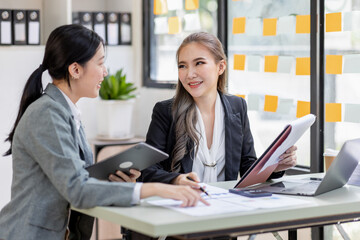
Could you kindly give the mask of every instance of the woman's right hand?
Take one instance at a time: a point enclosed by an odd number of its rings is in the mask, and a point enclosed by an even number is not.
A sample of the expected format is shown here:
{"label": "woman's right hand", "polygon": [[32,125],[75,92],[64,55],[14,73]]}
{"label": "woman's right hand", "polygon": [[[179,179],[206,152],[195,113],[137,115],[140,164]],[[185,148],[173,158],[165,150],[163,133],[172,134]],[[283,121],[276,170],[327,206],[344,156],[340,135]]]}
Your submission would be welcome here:
{"label": "woman's right hand", "polygon": [[197,189],[201,188],[200,187],[198,183],[201,181],[195,172],[191,172],[186,174],[181,174],[172,181],[172,184],[179,185],[187,185]]}
{"label": "woman's right hand", "polygon": [[206,205],[210,205],[208,202],[201,198],[200,191],[198,191],[189,186],[176,186],[167,184],[159,183],[143,183],[141,190],[140,197],[141,199],[153,196],[158,196],[164,198],[169,198],[182,201],[181,207],[192,207],[197,205],[198,201],[200,201]]}

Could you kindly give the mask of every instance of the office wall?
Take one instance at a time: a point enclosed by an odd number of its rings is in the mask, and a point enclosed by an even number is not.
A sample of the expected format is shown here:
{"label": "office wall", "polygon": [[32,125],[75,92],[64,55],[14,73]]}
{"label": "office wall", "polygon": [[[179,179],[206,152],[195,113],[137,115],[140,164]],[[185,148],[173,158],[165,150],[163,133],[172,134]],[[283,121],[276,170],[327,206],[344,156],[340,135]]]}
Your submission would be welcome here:
{"label": "office wall", "polygon": [[[0,151],[1,155],[0,160],[0,210],[10,199],[10,191],[12,175],[12,171],[11,156],[3,157],[2,154],[9,148],[9,144],[3,142],[10,130],[15,120],[22,91],[27,78],[38,66],[41,63],[44,51],[44,46],[8,46],[0,47],[0,81],[2,86],[0,89]],[[169,98],[174,94],[174,90],[160,89],[151,89],[142,87],[142,25],[142,17],[141,0],[135,0],[131,1],[119,1],[120,7],[127,11],[132,11],[133,37],[133,44],[130,46],[123,46],[107,49],[107,56],[106,63],[110,70],[116,70],[123,66],[127,74],[129,80],[134,82],[139,88],[138,92],[139,96],[136,102],[132,129],[135,134],[141,136],[145,136],[150,120],[153,106],[158,101]],[[82,99],[78,102],[78,106],[82,112],[82,120],[85,126],[85,130],[88,138],[92,138],[96,137],[96,113],[94,110],[98,99]],[[51,80],[46,71],[43,76],[44,85]],[[121,118],[118,123],[121,124]]]}

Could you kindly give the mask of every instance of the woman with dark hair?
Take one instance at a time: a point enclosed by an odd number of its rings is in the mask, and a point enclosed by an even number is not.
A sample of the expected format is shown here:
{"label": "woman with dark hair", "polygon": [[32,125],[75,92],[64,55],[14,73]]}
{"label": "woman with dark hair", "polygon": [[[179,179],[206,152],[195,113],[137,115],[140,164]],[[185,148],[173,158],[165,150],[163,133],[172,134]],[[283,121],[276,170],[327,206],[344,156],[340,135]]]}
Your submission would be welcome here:
{"label": "woman with dark hair", "polygon": [[[186,37],[178,49],[176,54],[178,66],[178,82],[175,96],[171,99],[157,103],[153,110],[152,118],[146,138],[146,142],[153,146],[166,152],[171,156],[167,159],[142,171],[142,180],[156,182],[171,183],[179,185],[189,185],[193,187],[199,187],[196,182],[213,182],[237,179],[238,175],[242,176],[256,160],[253,138],[250,129],[245,99],[226,94],[225,88],[226,84],[226,71],[227,63],[221,42],[212,34],[201,32],[192,34]],[[283,170],[296,165],[296,146],[292,146],[282,156],[278,166],[270,177],[274,178],[283,176]]]}
{"label": "woman with dark hair", "polygon": [[[80,25],[66,25],[57,28],[50,35],[46,45],[45,52],[42,64],[30,76],[24,88],[20,104],[18,115],[13,128],[7,140],[12,145],[5,155],[12,154],[13,168],[13,178],[11,192],[11,201],[0,211],[0,239],[10,240],[15,239],[44,239],[61,240],[65,238],[74,239],[89,239],[92,231],[93,219],[75,212],[70,213],[70,205],[79,208],[88,208],[107,205],[128,206],[138,203],[140,199],[155,195],[163,197],[177,199],[183,201],[183,206],[195,206],[199,200],[207,203],[200,198],[200,193],[188,186],[174,186],[158,183],[133,183],[140,176],[140,172],[132,169],[130,177],[118,171],[120,178],[113,178],[124,182],[105,182],[90,178],[84,167],[92,164],[93,157],[89,146],[86,141],[80,118],[80,113],[76,106],[76,102],[83,97],[97,98],[102,80],[107,73],[104,63],[104,42],[95,32],[91,31]],[[53,80],[43,92],[42,83],[42,74],[46,69]],[[70,236],[68,234],[67,225],[70,230]]]}

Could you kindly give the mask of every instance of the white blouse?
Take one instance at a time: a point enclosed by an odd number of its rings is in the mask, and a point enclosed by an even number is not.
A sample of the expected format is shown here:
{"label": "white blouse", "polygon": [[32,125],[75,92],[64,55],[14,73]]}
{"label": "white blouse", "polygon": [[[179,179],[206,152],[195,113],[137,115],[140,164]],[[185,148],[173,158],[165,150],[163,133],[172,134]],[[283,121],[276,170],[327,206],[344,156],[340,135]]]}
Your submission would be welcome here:
{"label": "white blouse", "polygon": [[[224,117],[225,115],[222,103],[218,93],[215,104],[215,117],[213,133],[213,137],[212,144],[210,150],[207,146],[207,142],[204,123],[199,109],[197,106],[196,108],[198,116],[198,121],[196,125],[196,129],[199,133],[199,144],[198,151],[193,162],[193,166],[192,171],[197,173],[201,181],[206,183],[210,182],[225,181],[225,132]],[[195,148],[196,151],[196,145]]]}

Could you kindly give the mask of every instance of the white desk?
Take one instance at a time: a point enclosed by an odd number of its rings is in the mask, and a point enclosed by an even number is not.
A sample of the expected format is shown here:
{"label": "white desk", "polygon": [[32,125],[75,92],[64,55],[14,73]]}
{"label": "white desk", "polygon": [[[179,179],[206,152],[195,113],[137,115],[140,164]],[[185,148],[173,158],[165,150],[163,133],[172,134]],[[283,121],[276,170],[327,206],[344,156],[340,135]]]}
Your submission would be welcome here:
{"label": "white desk", "polygon": [[[216,236],[229,234],[238,235],[246,235],[254,233],[259,233],[324,225],[356,220],[360,217],[360,188],[355,186],[348,186],[314,197],[304,197],[290,196],[292,197],[305,199],[311,202],[308,204],[299,206],[269,209],[261,209],[250,212],[239,212],[226,214],[198,217],[189,216],[166,208],[153,206],[144,202],[141,205],[128,208],[112,207],[97,207],[85,210],[74,209],[76,210],[95,217],[107,220],[133,230],[153,237],[182,235],[185,238],[196,238],[208,236]],[[225,188],[230,188],[235,185],[235,181],[229,182],[220,182],[213,185]],[[308,176],[323,176],[320,174],[313,174]],[[289,177],[287,178],[299,177],[299,175]]]}

